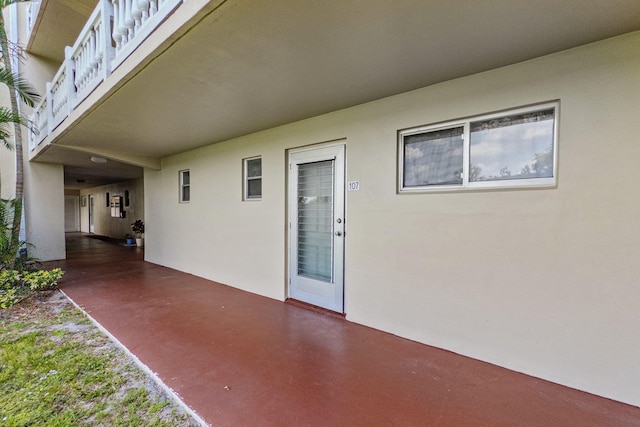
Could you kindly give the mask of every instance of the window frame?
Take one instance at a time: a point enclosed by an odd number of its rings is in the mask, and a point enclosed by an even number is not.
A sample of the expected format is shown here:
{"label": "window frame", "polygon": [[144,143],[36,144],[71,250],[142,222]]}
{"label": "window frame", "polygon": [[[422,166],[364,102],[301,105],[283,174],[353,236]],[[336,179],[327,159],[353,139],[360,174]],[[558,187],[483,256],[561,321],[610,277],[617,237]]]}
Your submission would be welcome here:
{"label": "window frame", "polygon": [[[453,191],[464,191],[484,189],[533,188],[548,188],[557,186],[558,167],[558,142],[559,112],[560,108],[559,101],[552,101],[543,103],[511,109],[444,122],[398,130],[397,156],[398,160],[397,165],[398,169],[397,182],[398,193],[415,193]],[[471,181],[469,175],[471,151],[471,123],[548,110],[553,109],[554,119],[552,135],[553,139],[553,168],[551,177],[537,178],[524,178],[497,180]],[[405,137],[430,132],[450,129],[463,126],[462,184],[452,184],[425,186],[405,186],[404,182],[405,168],[404,170]]]}
{"label": "window frame", "polygon": [[[190,188],[191,187],[190,180],[190,169],[179,170],[179,203],[190,203],[190,197],[191,193]],[[189,198],[185,200],[184,195],[184,191],[185,187],[189,187]],[[184,183],[184,177],[186,172],[189,176],[189,183],[187,184]]]}
{"label": "window frame", "polygon": [[[262,200],[262,181],[263,177],[262,164],[262,156],[259,155],[243,159],[243,201],[258,201]],[[253,160],[260,160],[260,175],[256,176],[248,177],[248,162]],[[259,196],[249,196],[249,180],[260,180],[261,183],[260,194]]]}

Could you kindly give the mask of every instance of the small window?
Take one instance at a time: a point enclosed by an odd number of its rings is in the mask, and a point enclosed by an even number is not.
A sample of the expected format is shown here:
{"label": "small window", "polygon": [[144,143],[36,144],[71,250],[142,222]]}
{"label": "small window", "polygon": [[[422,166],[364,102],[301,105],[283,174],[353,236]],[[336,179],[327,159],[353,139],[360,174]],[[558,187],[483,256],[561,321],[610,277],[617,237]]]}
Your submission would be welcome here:
{"label": "small window", "polygon": [[244,160],[244,200],[259,200],[262,196],[262,172],[261,157],[255,157]]}
{"label": "small window", "polygon": [[557,122],[557,103],[535,107],[516,110],[506,113],[482,116],[442,125],[422,127],[399,132],[399,181],[400,191],[467,188],[478,188],[556,185]]}
{"label": "small window", "polygon": [[179,187],[180,194],[179,199],[181,203],[186,203],[190,201],[190,170],[184,170],[179,172],[179,179],[180,185],[179,183],[180,189]]}

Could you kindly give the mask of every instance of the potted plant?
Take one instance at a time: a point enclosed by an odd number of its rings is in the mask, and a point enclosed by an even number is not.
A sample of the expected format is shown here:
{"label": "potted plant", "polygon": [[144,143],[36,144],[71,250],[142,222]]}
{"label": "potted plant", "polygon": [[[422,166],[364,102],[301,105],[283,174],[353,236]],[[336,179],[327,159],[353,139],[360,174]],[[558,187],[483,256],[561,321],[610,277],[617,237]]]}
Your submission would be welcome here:
{"label": "potted plant", "polygon": [[131,225],[132,231],[135,233],[136,237],[136,244],[139,248],[144,246],[144,234],[145,228],[144,223],[142,220],[138,219],[133,223]]}
{"label": "potted plant", "polygon": [[130,234],[125,234],[124,238],[127,246],[133,246],[134,242],[134,237]]}

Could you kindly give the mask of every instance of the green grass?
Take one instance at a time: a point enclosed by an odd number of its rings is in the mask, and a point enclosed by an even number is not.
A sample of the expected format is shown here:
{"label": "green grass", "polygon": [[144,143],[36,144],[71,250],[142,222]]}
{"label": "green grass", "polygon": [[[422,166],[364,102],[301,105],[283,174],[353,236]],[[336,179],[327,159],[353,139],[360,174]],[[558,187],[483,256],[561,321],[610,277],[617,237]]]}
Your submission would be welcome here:
{"label": "green grass", "polygon": [[35,308],[29,310],[24,308],[5,310],[0,319],[0,425],[8,427],[33,425],[44,426],[76,426],[80,425],[129,426],[164,426],[191,425],[189,419],[177,410],[174,403],[161,393],[154,389],[153,384],[132,362],[88,321],[81,312],[68,306],[61,311],[52,313],[47,303],[35,304]]}

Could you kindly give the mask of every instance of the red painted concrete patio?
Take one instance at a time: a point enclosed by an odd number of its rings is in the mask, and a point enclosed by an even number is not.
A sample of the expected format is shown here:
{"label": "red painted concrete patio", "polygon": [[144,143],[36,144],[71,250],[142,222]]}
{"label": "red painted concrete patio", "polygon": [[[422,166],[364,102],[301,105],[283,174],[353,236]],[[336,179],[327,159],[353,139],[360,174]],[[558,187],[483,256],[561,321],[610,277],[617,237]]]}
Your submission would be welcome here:
{"label": "red painted concrete patio", "polygon": [[58,263],[67,272],[60,284],[61,289],[151,369],[203,419],[213,426],[601,426],[640,426],[640,409],[558,385],[358,325],[344,320],[252,294],[144,261],[142,249],[125,247],[79,234],[68,234],[67,239],[67,260]]}

